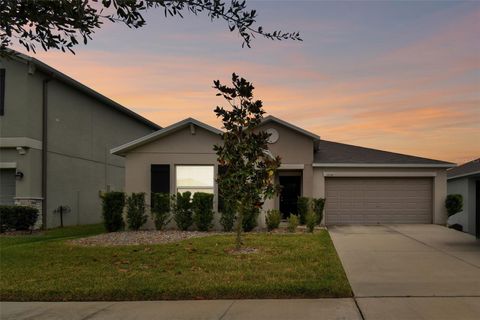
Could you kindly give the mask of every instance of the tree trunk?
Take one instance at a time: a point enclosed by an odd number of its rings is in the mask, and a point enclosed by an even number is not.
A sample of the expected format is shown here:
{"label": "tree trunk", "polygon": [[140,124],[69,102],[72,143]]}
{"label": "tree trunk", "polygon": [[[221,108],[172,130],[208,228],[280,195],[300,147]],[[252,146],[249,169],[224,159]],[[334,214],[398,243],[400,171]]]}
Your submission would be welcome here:
{"label": "tree trunk", "polygon": [[244,206],[243,202],[239,202],[237,205],[238,211],[237,223],[236,230],[236,248],[238,251],[241,247],[242,243],[241,237],[243,221],[244,210]]}

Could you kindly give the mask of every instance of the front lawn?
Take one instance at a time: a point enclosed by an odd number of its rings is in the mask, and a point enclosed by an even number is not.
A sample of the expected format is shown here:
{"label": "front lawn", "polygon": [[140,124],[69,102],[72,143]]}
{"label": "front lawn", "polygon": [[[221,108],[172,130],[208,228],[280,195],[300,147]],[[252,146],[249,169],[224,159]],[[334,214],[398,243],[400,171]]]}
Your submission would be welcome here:
{"label": "front lawn", "polygon": [[282,234],[250,233],[245,236],[245,246],[258,248],[258,253],[234,255],[229,252],[234,245],[234,235],[216,235],[209,237],[189,239],[181,242],[157,245],[145,245],[114,247],[80,247],[69,244],[65,240],[101,233],[102,227],[93,225],[52,230],[43,235],[0,237],[0,300],[26,301],[31,300],[51,301],[57,300],[137,300],[184,299],[276,298],[351,297],[351,289],[327,231],[322,230],[312,234]]}

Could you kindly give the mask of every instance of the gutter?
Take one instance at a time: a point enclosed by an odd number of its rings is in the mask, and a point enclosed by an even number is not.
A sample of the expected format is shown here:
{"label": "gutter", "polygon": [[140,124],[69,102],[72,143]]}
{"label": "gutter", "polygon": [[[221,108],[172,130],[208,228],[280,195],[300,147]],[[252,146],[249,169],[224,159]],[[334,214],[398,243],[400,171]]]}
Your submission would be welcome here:
{"label": "gutter", "polygon": [[42,166],[41,170],[42,182],[42,199],[43,197],[42,206],[42,225],[43,229],[47,229],[47,157],[48,135],[48,83],[52,79],[48,78],[43,80],[42,87]]}
{"label": "gutter", "polygon": [[404,164],[382,163],[325,163],[313,163],[312,166],[315,167],[341,167],[364,168],[451,168],[457,166],[453,163],[437,164]]}

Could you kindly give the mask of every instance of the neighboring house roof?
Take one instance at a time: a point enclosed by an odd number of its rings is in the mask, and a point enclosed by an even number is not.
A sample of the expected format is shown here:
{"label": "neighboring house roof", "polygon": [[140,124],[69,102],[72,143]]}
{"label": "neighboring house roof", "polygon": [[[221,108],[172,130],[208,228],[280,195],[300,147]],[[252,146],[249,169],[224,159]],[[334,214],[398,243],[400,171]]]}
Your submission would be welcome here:
{"label": "neighboring house roof", "polygon": [[317,135],[301,128],[294,125],[276,117],[269,115],[262,120],[262,125],[271,122],[275,122],[300,133],[309,137],[310,137],[315,140],[320,140],[320,136]]}
{"label": "neighboring house roof", "polygon": [[192,118],[188,118],[176,123],[157,131],[140,138],[127,143],[118,147],[111,149],[111,153],[118,155],[123,155],[127,152],[140,146],[151,142],[162,137],[175,132],[187,126],[191,125],[195,125],[213,133],[220,135],[224,133],[220,130],[197,120]]}
{"label": "neighboring house roof", "polygon": [[13,58],[22,61],[32,64],[41,71],[45,73],[53,78],[73,87],[74,88],[95,99],[140,122],[141,122],[155,130],[161,129],[162,127],[127,108],[114,101],[90,88],[48,65],[35,58],[26,55],[15,51]]}
{"label": "neighboring house roof", "polygon": [[452,179],[469,176],[472,175],[480,175],[480,158],[476,159],[456,167],[452,168],[447,171],[447,179]]}
{"label": "neighboring house roof", "polygon": [[314,166],[366,166],[405,167],[409,167],[414,166],[419,167],[423,166],[428,167],[451,167],[456,165],[452,163],[436,160],[413,156],[373,149],[340,143],[323,140],[320,140],[314,156]]}

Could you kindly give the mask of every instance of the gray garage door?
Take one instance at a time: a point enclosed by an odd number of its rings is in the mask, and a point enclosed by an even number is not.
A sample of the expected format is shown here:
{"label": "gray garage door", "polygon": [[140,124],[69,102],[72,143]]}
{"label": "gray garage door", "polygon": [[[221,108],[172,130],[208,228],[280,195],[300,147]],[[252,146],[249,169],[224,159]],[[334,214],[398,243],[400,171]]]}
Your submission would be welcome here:
{"label": "gray garage door", "polygon": [[371,224],[416,223],[432,223],[432,178],[326,178],[326,224],[330,225],[341,224]]}
{"label": "gray garage door", "polygon": [[0,205],[14,205],[15,189],[15,169],[0,169]]}

